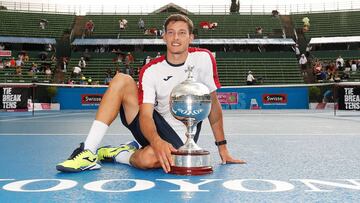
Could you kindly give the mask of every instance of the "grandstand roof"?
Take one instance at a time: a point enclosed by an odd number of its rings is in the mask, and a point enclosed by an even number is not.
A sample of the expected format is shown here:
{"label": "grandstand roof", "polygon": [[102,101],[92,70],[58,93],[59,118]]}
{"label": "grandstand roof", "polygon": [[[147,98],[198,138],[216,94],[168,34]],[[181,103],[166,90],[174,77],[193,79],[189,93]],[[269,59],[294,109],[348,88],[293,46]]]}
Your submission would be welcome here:
{"label": "grandstand roof", "polygon": [[5,43],[19,43],[36,44],[56,44],[56,40],[53,38],[41,38],[23,37],[14,37],[4,36],[0,36],[0,42]]}
{"label": "grandstand roof", "polygon": [[183,14],[193,14],[187,10],[173,3],[170,3],[152,12],[156,14],[156,13],[169,12],[179,12]]}
{"label": "grandstand roof", "polygon": [[325,37],[311,38],[309,44],[323,44],[340,43],[349,43],[360,42],[360,36],[347,36],[345,37]]}

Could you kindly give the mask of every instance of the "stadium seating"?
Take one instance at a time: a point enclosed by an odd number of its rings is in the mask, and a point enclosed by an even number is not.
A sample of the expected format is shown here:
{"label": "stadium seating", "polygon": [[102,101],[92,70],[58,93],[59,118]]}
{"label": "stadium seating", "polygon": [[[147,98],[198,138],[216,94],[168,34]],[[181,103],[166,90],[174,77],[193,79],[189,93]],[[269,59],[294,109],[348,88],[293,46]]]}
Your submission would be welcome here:
{"label": "stadium seating", "polygon": [[[276,33],[275,30],[281,30],[281,23],[279,18],[274,18],[268,15],[188,15],[193,20],[195,31],[197,38],[242,38],[255,37],[262,37],[267,36],[274,37],[280,37],[282,33]],[[138,21],[141,17],[144,20],[146,28],[152,28],[163,29],[164,21],[169,14],[164,14],[134,15],[85,15],[84,25],[88,20],[92,20],[95,25],[94,34],[90,37],[97,38],[117,38],[118,34],[122,38],[155,38],[152,36],[144,35],[144,31],[138,28]],[[206,30],[199,27],[200,21],[217,22],[218,26],[213,30]],[[119,30],[119,19],[125,19],[128,21],[126,30]],[[263,35],[255,35],[255,31],[256,27],[262,27],[263,31]]]}
{"label": "stadium seating", "polygon": [[[66,29],[71,29],[72,24],[74,21],[75,15],[56,14],[42,13],[16,12],[17,11],[0,11],[0,35],[3,36],[26,37],[57,38],[61,37]],[[48,22],[48,24],[44,30],[39,28],[39,23],[41,19],[46,19]]]}
{"label": "stadium seating", "polygon": [[296,28],[301,29],[303,28],[303,24],[302,20],[304,17],[308,17],[310,21],[310,27],[309,31],[304,34],[309,41],[312,37],[324,37],[347,36],[360,36],[360,23],[358,19],[360,18],[360,11],[348,11],[346,12],[340,12],[318,13],[296,14],[292,14],[292,20]]}

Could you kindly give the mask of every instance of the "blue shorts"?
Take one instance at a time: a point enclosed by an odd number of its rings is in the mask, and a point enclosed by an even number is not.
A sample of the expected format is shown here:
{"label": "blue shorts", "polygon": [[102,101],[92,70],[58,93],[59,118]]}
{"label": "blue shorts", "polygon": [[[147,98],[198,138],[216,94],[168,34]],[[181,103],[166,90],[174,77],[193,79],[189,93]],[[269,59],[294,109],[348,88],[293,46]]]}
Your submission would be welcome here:
{"label": "blue shorts", "polygon": [[[184,144],[180,138],[177,134],[167,122],[158,112],[154,110],[153,117],[157,130],[158,133],[162,139],[170,143],[177,149],[183,145]],[[144,147],[150,144],[149,143],[148,141],[140,130],[139,113],[136,116],[133,121],[129,124],[126,121],[125,117],[125,113],[123,108],[121,105],[120,112],[120,117],[123,124],[125,126],[129,129],[137,141]],[[197,142],[201,128],[202,122],[198,122],[197,129],[196,133],[194,137],[194,141]]]}

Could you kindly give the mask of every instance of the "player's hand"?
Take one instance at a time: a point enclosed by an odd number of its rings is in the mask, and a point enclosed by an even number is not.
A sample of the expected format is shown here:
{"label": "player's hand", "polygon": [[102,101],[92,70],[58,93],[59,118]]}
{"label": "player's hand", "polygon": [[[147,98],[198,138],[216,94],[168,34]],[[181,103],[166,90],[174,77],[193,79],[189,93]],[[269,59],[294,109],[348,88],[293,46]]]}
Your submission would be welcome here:
{"label": "player's hand", "polygon": [[161,166],[166,173],[167,173],[171,170],[171,166],[175,165],[171,155],[171,152],[176,152],[177,150],[169,143],[159,138],[151,144],[151,145],[158,160]]}
{"label": "player's hand", "polygon": [[226,145],[221,145],[223,146],[219,146],[219,153],[222,160],[222,164],[246,164],[246,161],[238,159],[236,159],[232,158],[228,151],[226,147]]}

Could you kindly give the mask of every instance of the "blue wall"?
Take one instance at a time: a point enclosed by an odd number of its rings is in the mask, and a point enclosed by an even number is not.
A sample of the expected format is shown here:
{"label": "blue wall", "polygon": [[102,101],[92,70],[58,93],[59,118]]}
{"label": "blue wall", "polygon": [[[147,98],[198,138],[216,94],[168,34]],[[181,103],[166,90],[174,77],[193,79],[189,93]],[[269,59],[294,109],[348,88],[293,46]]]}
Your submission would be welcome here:
{"label": "blue wall", "polygon": [[[223,94],[231,93],[236,96],[236,103],[232,100],[233,105],[226,102],[222,103],[222,108],[225,109],[258,109],[256,108],[265,109],[308,109],[309,104],[308,97],[308,87],[255,87],[244,87],[240,88],[232,87],[224,87],[218,90],[218,93]],[[62,87],[58,89],[57,101],[60,103],[60,109],[98,109],[98,102],[96,102],[101,96],[105,92],[106,88],[82,88],[78,87],[68,88]],[[268,95],[272,100],[263,99]],[[83,100],[89,96],[89,101],[85,101]]]}
{"label": "blue wall", "polygon": [[[257,108],[264,109],[309,109],[308,88],[306,87],[259,87],[231,88],[224,87],[218,90],[219,94],[220,93],[232,92],[237,94],[237,104],[226,104],[222,103],[222,108],[225,109],[252,109],[250,108],[256,109],[254,102],[258,103],[257,104]],[[269,100],[264,101],[264,97],[268,95],[273,98],[280,95],[284,100],[280,102],[269,102]],[[253,105],[251,107],[251,101],[253,101]]]}
{"label": "blue wall", "polygon": [[95,96],[104,94],[106,88],[92,88],[72,87],[73,88],[60,87],[58,90],[56,99],[60,104],[60,106],[61,110],[68,109],[97,109],[99,104],[98,102],[86,102],[82,101],[84,97],[89,95],[93,95]]}

